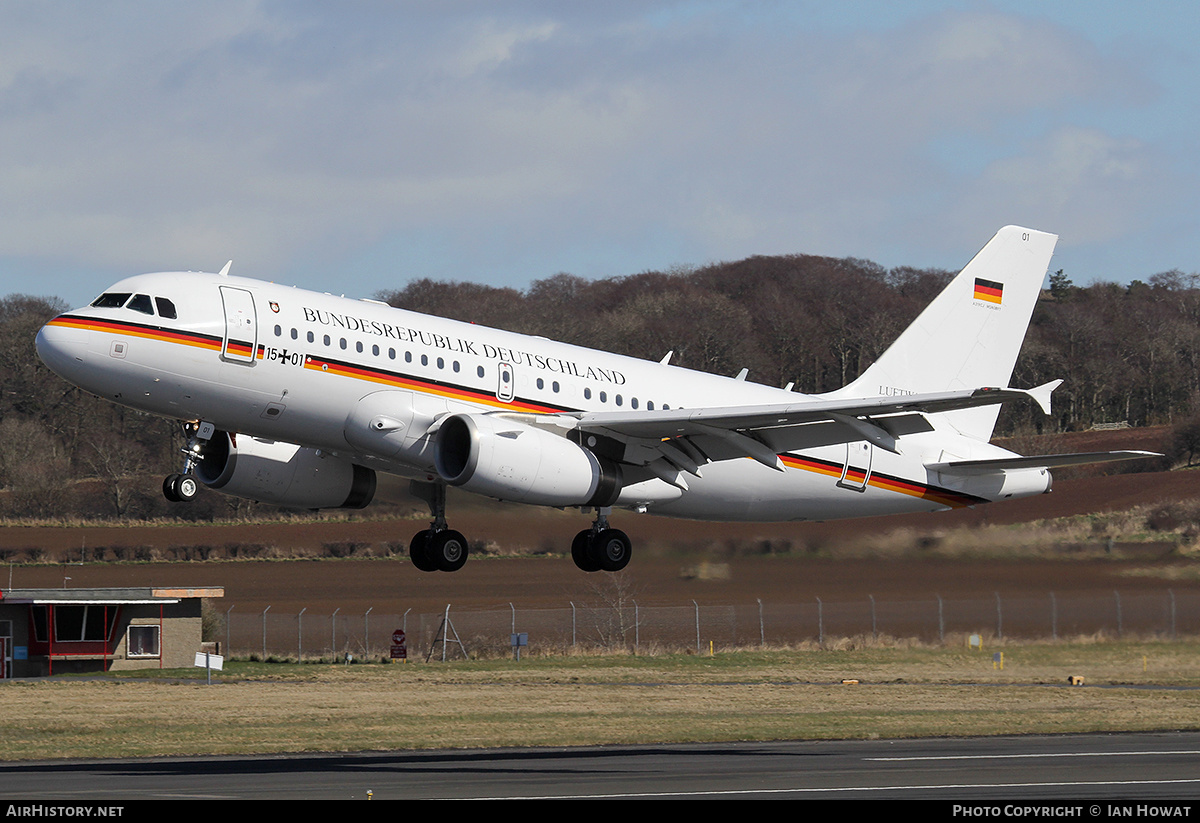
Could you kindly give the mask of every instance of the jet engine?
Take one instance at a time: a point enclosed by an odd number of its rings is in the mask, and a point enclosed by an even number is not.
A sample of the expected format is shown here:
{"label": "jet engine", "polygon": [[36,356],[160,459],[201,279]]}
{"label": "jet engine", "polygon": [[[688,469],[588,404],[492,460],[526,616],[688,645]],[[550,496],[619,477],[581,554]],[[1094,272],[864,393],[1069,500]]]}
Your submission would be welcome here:
{"label": "jet engine", "polygon": [[558,434],[499,416],[483,414],[455,414],[444,419],[436,433],[435,462],[439,475],[447,484],[502,500],[549,506],[612,506],[621,491],[621,474],[618,466]]}
{"label": "jet engine", "polygon": [[206,486],[227,494],[285,507],[311,509],[328,508],[362,508],[370,503],[376,488],[376,476],[374,471],[327,452],[284,442],[260,439],[218,431],[200,448],[200,459],[193,473]]}

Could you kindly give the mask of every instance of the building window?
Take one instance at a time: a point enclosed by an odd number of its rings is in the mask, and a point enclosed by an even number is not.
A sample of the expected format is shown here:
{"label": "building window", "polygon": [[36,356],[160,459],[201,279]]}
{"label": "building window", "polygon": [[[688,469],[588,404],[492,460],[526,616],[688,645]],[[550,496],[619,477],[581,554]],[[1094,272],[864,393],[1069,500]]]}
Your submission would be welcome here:
{"label": "building window", "polygon": [[139,626],[129,626],[127,638],[127,657],[160,657],[159,627],[151,625]]}

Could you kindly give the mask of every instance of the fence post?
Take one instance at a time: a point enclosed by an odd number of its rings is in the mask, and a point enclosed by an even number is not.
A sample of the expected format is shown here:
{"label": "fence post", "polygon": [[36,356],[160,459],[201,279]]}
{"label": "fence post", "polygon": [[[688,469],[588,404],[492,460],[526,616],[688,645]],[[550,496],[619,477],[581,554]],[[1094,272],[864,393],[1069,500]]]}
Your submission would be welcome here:
{"label": "fence post", "polygon": [[298,625],[297,641],[298,646],[297,664],[302,663],[302,618],[307,609],[307,607],[302,608],[297,617]]}
{"label": "fence post", "polygon": [[266,646],[266,638],[267,634],[266,625],[266,617],[267,613],[271,607],[269,604],[262,613],[262,656],[263,662],[266,662],[267,657]]}
{"label": "fence post", "polygon": [[939,637],[939,642],[944,644],[944,619],[943,600],[939,594],[936,595],[938,606],[938,615]]}
{"label": "fence post", "polygon": [[760,632],[760,648],[765,648],[765,630],[763,610],[763,606],[761,598],[757,598],[758,605]]}
{"label": "fence post", "polygon": [[695,612],[696,645],[696,651],[698,655],[701,651],[700,638],[700,623],[699,608],[696,601],[692,600],[694,606]]}

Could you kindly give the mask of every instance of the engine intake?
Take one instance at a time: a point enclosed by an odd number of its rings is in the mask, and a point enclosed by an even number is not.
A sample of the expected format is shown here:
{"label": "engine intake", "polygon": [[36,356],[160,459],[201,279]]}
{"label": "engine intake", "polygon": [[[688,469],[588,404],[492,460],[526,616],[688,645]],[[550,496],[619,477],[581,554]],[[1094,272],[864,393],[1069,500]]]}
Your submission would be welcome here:
{"label": "engine intake", "polygon": [[201,448],[201,458],[193,474],[208,487],[232,495],[281,506],[308,509],[331,508],[363,508],[371,502],[376,488],[376,476],[374,471],[323,451],[279,441],[265,440],[218,431]]}
{"label": "engine intake", "polygon": [[623,485],[620,470],[616,464],[555,433],[493,415],[481,414],[455,414],[443,420],[436,434],[435,463],[439,474],[446,483],[477,493],[503,500],[550,506],[611,506],[616,500]]}

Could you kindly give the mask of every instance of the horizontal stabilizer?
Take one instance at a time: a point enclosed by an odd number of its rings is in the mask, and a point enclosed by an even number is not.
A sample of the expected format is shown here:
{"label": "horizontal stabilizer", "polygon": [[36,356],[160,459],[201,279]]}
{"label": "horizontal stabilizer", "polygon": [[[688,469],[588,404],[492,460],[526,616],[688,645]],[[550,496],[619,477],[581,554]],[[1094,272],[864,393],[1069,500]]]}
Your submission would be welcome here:
{"label": "horizontal stabilizer", "polygon": [[936,472],[965,474],[987,474],[1015,469],[1038,468],[1049,468],[1094,463],[1158,457],[1163,455],[1154,452],[1131,450],[1123,451],[1095,452],[1048,455],[1020,456],[1008,458],[956,461],[931,464],[927,464],[926,468]]}

